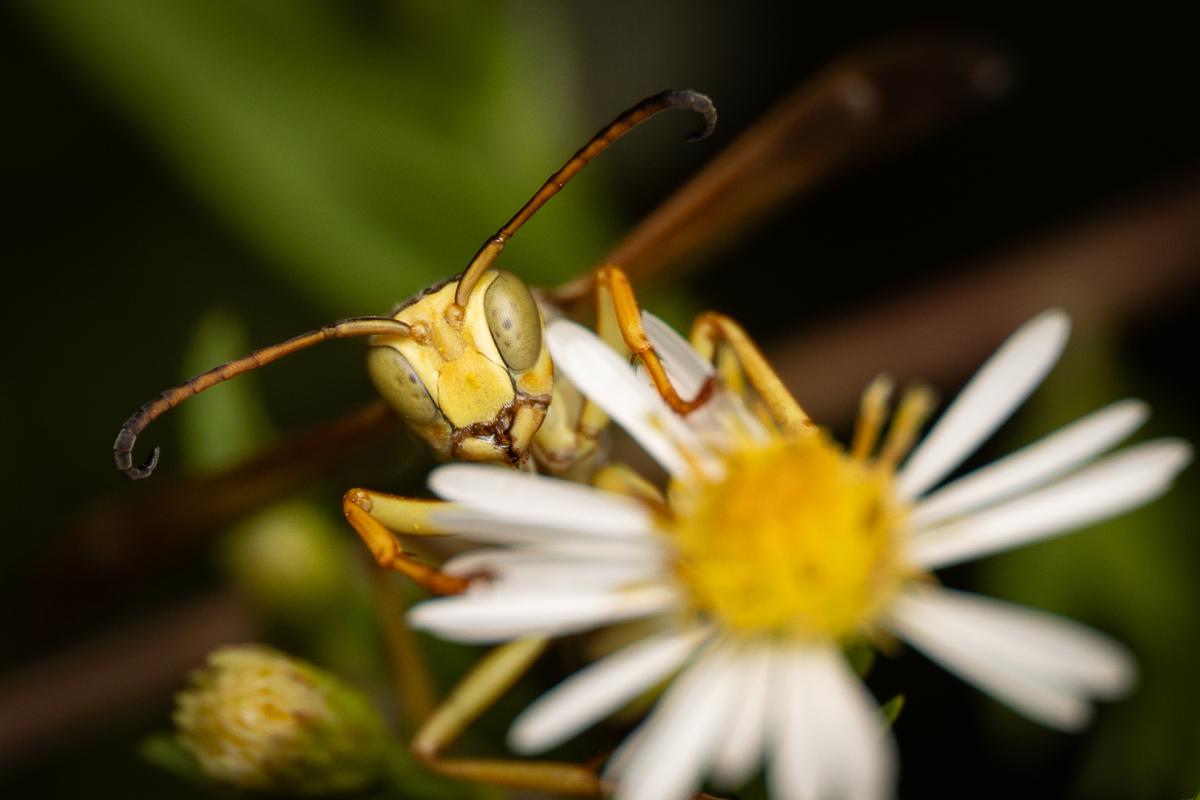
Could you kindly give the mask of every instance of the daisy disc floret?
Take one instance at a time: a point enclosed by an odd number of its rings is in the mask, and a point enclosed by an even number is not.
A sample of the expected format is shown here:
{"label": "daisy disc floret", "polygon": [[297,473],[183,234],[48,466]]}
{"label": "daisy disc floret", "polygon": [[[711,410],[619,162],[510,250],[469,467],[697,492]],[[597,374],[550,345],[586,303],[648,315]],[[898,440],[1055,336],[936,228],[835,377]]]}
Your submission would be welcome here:
{"label": "daisy disc floret", "polygon": [[697,611],[724,628],[744,634],[776,634],[798,640],[846,639],[863,632],[898,587],[904,568],[899,546],[907,509],[894,499],[888,474],[850,458],[825,435],[813,434],[730,451],[723,461],[723,478],[700,481],[677,491],[673,504],[674,516],[666,525],[675,556],[675,570]]}
{"label": "daisy disc floret", "polygon": [[[670,477],[662,492],[620,470],[601,473],[595,487],[477,465],[449,465],[433,471],[430,487],[450,504],[438,512],[440,525],[495,545],[456,556],[444,568],[453,574],[490,576],[463,594],[422,603],[409,613],[414,625],[463,642],[497,642],[523,636],[556,636],[639,618],[649,633],[581,670],[536,701],[513,723],[509,744],[524,754],[548,750],[670,678],[654,710],[609,760],[605,773],[620,798],[687,798],[707,780],[722,788],[741,785],[766,761],[772,798],[879,798],[891,792],[894,749],[871,698],[842,654],[847,644],[877,637],[901,639],[1006,704],[1046,725],[1073,730],[1088,721],[1092,699],[1117,696],[1133,682],[1134,662],[1120,643],[1066,619],[936,585],[933,570],[1081,528],[1148,502],[1164,492],[1191,457],[1190,445],[1174,438],[1150,441],[1104,455],[1141,425],[1149,410],[1136,399],[1113,403],[990,465],[945,482],[1041,382],[1065,346],[1070,323],[1063,311],[1049,310],[1024,325],[989,359],[914,448],[933,403],[928,390],[909,390],[889,414],[890,384],[880,379],[867,388],[853,440],[845,451],[812,424],[790,397],[764,402],[724,374],[709,403],[682,419],[668,408],[641,375],[590,331],[561,319],[549,325],[547,340],[557,368],[641,444]],[[659,320],[645,314],[645,327],[680,395],[691,396],[714,374],[713,366]]]}

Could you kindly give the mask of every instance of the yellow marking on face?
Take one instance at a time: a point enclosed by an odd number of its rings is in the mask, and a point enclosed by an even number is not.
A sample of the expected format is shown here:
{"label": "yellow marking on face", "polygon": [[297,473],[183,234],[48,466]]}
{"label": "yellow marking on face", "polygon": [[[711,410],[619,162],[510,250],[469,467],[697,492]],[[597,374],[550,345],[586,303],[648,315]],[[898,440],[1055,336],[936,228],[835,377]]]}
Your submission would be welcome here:
{"label": "yellow marking on face", "polygon": [[515,376],[515,380],[518,387],[524,394],[537,397],[546,397],[552,394],[554,386],[554,371],[548,347],[543,346],[539,358],[531,368]]}
{"label": "yellow marking on face", "polygon": [[[502,358],[488,322],[486,299],[488,288],[497,280],[499,273],[492,271],[483,275],[463,311],[460,324],[447,323],[447,312],[453,304],[457,283],[452,281],[396,312],[395,318],[427,333],[423,338],[375,338],[374,346],[395,348],[428,392],[438,414],[430,421],[408,419],[413,429],[443,455],[483,461],[521,459],[528,453],[542,421],[543,411],[535,407],[522,411],[517,393],[548,404],[554,388],[553,367],[547,347],[542,346],[535,362],[527,369],[514,373]],[[488,441],[469,444],[469,438],[454,434],[456,430],[495,423],[507,407],[518,406],[512,419],[511,452]],[[537,323],[541,324],[540,308]]]}
{"label": "yellow marking on face", "polygon": [[466,351],[458,358],[443,365],[440,374],[438,389],[441,410],[454,426],[461,428],[494,421],[505,405],[512,402],[515,397],[511,379],[506,370],[476,352]]}
{"label": "yellow marking on face", "polygon": [[438,408],[456,428],[491,422],[503,407],[515,398],[511,380],[488,330],[482,298],[486,289],[495,278],[495,272],[484,276],[468,304],[461,330],[446,323],[446,308],[453,303],[457,282],[451,282],[400,310],[394,318],[414,326],[422,326],[430,332],[426,342],[397,338],[385,343],[403,354],[429,392]]}

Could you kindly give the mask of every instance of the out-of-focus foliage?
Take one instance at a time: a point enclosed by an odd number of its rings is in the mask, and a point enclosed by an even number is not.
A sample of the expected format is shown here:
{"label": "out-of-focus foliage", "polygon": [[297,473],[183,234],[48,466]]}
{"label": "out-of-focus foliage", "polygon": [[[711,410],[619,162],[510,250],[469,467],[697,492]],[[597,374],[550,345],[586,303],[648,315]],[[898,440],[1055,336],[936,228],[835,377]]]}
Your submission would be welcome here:
{"label": "out-of-focus foliage", "polygon": [[[204,0],[105,2],[98,0],[52,0],[27,3],[27,10],[76,58],[82,69],[133,116],[179,172],[286,279],[331,313],[370,313],[462,268],[477,247],[525,198],[496,186],[537,188],[537,182],[573,150],[583,128],[574,121],[570,54],[563,49],[554,8],[542,5],[534,14],[493,2],[441,7],[417,3],[359,3],[348,9],[321,2],[210,3]],[[572,189],[572,200],[535,223],[540,233],[518,252],[524,274],[534,285],[570,275],[597,257],[613,232],[593,190],[583,185]]]}
{"label": "out-of-focus foliage", "polygon": [[[6,76],[53,119],[96,121],[119,131],[56,130],[34,159],[93,167],[79,188],[54,171],[32,207],[52,226],[60,211],[78,225],[27,239],[23,269],[41,280],[41,292],[6,292],[18,305],[21,355],[0,405],[17,438],[5,466],[13,498],[53,498],[49,508],[26,501],[7,518],[4,575],[38,569],[17,557],[50,540],[55,526],[92,498],[132,489],[112,473],[106,450],[123,416],[165,385],[234,355],[339,316],[382,313],[395,301],[462,268],[479,245],[606,116],[578,112],[598,73],[623,77],[602,90],[607,116],[646,93],[692,79],[681,56],[705,61],[762,10],[584,6],[574,10],[547,2],[432,4],[393,0],[220,2],[204,0],[24,0],[12,12],[28,30],[31,69]],[[885,189],[864,206],[862,176],[822,196],[785,225],[787,261],[760,259],[806,286],[798,295],[748,279],[750,256],[708,280],[723,310],[742,302],[748,328],[786,336],[814,321],[909,285],[914,264],[933,271],[1023,233],[1093,212],[1114,173],[1135,184],[1168,162],[1120,163],[1116,152],[1083,167],[1084,183],[1053,171],[1068,154],[1104,150],[1104,132],[1124,118],[1170,144],[1169,107],[1134,115],[1108,95],[1151,97],[1166,71],[1132,90],[1094,76],[1120,70],[1073,54],[1086,35],[1030,22],[1014,5],[981,13],[981,32],[1044,57],[1025,73],[1036,102],[1007,116],[975,120],[971,139],[942,138],[923,147],[923,159],[880,168]],[[974,587],[1093,623],[1131,645],[1144,671],[1131,698],[1102,707],[1094,729],[1076,738],[1044,732],[974,694],[945,716],[959,723],[977,706],[997,712],[990,730],[921,731],[955,681],[933,669],[928,684],[881,687],[880,700],[904,691],[907,705],[895,728],[905,757],[901,787],[935,785],[949,766],[997,775],[1052,773],[1055,787],[1082,797],[1186,796],[1200,781],[1197,585],[1197,482],[1193,466],[1165,500],[1094,530],[988,560],[966,574]],[[368,688],[381,710],[389,705],[388,668],[359,543],[337,516],[337,487],[320,487],[225,534],[219,546],[161,576],[129,604],[155,605],[162,583],[180,583],[177,596],[224,580],[244,591],[272,641]],[[331,346],[191,401],[150,431],[165,446],[164,470],[211,467],[252,451],[281,428],[327,416],[369,392],[353,347]],[[1178,407],[1162,366],[1147,384],[1127,356],[1079,332],[1063,364],[1005,436],[1011,445],[1121,396],[1141,394],[1156,408],[1149,433],[1198,436],[1194,409]],[[185,785],[136,759],[137,741],[166,722],[166,698],[155,718],[116,718],[29,767],[24,792],[75,797],[183,794]],[[541,213],[506,251],[506,262],[536,286],[579,274],[616,239],[605,167],[598,164]],[[826,9],[803,9],[813,24],[786,28],[790,51],[744,45],[765,63],[754,80],[721,61],[714,71],[745,92],[714,93],[722,112],[721,141],[740,102],[747,115],[843,47],[899,27],[891,6],[862,31],[856,18],[821,26]],[[484,720],[472,745],[500,741],[510,717],[558,673],[553,663]],[[397,749],[387,768],[407,790],[393,796],[458,797]],[[439,689],[460,675],[475,652],[432,644]],[[579,26],[585,20],[632,29],[628,50],[603,51]],[[1036,112],[1049,104],[1081,117],[1097,111],[1078,98],[1103,94],[1107,117],[1058,128]],[[870,678],[877,687],[920,658],[910,653],[876,662]],[[62,87],[102,98],[76,115],[56,108]],[[146,757],[187,772],[179,753],[151,740]],[[72,315],[68,325],[28,325],[39,305]],[[1001,199],[986,209],[965,201],[972,181]],[[767,314],[754,304],[767,292],[801,311]],[[980,797],[1013,796],[985,779],[971,782]],[[201,315],[242,291],[235,315]],[[1046,53],[1060,53],[1071,69],[1048,75]],[[142,164],[127,137],[146,147],[154,164]],[[945,154],[939,172],[924,170],[932,153]],[[184,188],[162,186],[161,163]],[[144,204],[133,194],[147,186],[160,191]],[[819,393],[822,375],[812,374],[803,390]],[[51,648],[44,640],[26,647],[36,658]],[[590,757],[596,749],[575,743],[571,756]],[[121,169],[145,173],[127,188]],[[178,204],[165,212],[153,204],[166,195]],[[37,126],[28,111],[12,125]],[[12,147],[9,164],[31,156]],[[766,70],[780,85],[760,88]],[[598,62],[580,80],[584,58]],[[705,19],[730,23],[702,30]]]}

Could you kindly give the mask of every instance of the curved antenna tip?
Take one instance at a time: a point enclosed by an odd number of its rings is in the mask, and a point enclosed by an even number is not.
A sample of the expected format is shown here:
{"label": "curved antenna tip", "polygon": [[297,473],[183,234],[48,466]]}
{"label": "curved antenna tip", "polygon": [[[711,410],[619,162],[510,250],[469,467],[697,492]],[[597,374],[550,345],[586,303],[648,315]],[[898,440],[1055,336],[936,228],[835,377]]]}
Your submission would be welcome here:
{"label": "curved antenna tip", "polygon": [[715,129],[718,117],[716,109],[711,99],[707,95],[692,89],[672,90],[665,93],[667,101],[673,106],[690,109],[703,116],[704,124],[701,129],[693,132],[686,137],[686,141],[693,142],[703,140],[712,134]]}
{"label": "curved antenna tip", "polygon": [[131,464],[125,465],[122,464],[122,455],[127,462],[128,458],[128,453],[117,453],[117,465],[119,470],[132,480],[140,480],[149,477],[158,465],[161,451],[161,447],[155,446],[146,461],[141,464],[136,466]]}

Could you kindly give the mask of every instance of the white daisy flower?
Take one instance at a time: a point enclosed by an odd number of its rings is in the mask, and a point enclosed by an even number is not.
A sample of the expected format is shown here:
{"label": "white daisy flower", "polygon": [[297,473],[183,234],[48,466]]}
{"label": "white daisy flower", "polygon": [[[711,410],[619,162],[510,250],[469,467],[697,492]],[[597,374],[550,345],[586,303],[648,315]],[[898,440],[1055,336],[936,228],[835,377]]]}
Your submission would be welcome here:
{"label": "white daisy flower", "polygon": [[[882,445],[877,445],[887,407],[887,386],[879,380],[868,389],[853,444],[848,453],[816,429],[784,436],[727,390],[685,419],[673,414],[639,374],[587,329],[561,319],[550,326],[547,339],[557,368],[631,434],[668,472],[672,481],[662,504],[547,477],[479,465],[455,464],[434,470],[429,486],[451,504],[438,522],[496,545],[451,559],[447,572],[491,575],[461,595],[427,601],[409,612],[412,625],[462,642],[497,642],[528,635],[556,636],[640,618],[657,618],[656,632],[590,665],[541,697],[515,720],[508,740],[515,751],[532,754],[553,748],[675,674],[652,713],[611,758],[605,771],[619,798],[690,798],[707,778],[720,787],[738,787],[767,762],[770,793],[775,798],[876,798],[888,795],[894,783],[894,747],[872,699],[842,654],[846,644],[896,636],[994,697],[1043,724],[1071,730],[1088,721],[1092,700],[1123,693],[1134,678],[1134,664],[1124,647],[1097,632],[1056,616],[936,585],[929,571],[1070,531],[1146,503],[1164,492],[1191,457],[1190,445],[1174,438],[1151,441],[1100,457],[1144,422],[1148,408],[1134,399],[1114,404],[967,476],[937,486],[1005,421],[1045,376],[1063,350],[1070,324],[1062,311],[1048,311],[1018,329],[977,373],[903,465],[896,469],[929,411],[929,393],[912,391],[903,399]],[[712,367],[663,323],[646,314],[646,328],[681,394],[689,397],[712,373]]]}

